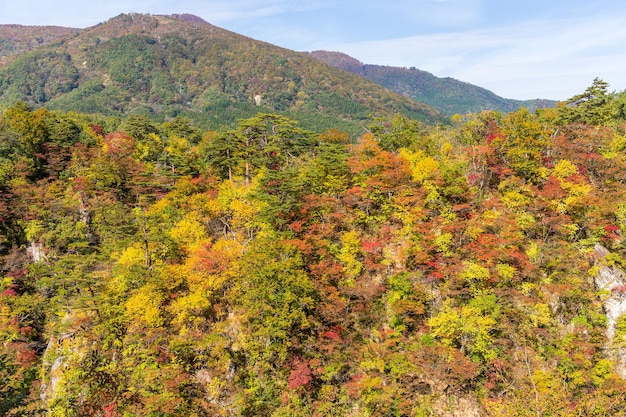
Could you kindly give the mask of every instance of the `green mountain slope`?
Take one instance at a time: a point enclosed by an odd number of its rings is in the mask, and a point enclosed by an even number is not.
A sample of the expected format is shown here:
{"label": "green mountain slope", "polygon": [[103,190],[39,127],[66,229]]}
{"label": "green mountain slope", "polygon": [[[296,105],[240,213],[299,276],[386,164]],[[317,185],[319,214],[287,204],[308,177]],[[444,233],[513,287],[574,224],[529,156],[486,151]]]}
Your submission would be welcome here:
{"label": "green mountain slope", "polygon": [[22,99],[35,106],[45,105],[49,108],[118,115],[139,112],[174,116],[186,112],[213,125],[222,125],[261,111],[280,111],[309,123],[333,125],[338,121],[353,127],[372,115],[385,115],[400,113],[430,123],[443,121],[444,117],[428,106],[398,95],[374,83],[324,64],[308,55],[281,48],[221,29],[191,15],[159,16],[131,14],[119,16],[99,25],[83,30],[79,34],[13,57],[0,72],[0,103],[8,104]]}
{"label": "green mountain slope", "polygon": [[448,77],[444,78],[437,77],[430,73],[419,69],[365,64],[343,53],[326,51],[312,51],[311,55],[325,63],[366,78],[407,97],[427,104],[447,115],[472,113],[487,110],[496,110],[504,112],[509,112],[524,107],[534,110],[534,109],[554,106],[556,102],[549,100],[517,100],[503,98],[486,89]]}

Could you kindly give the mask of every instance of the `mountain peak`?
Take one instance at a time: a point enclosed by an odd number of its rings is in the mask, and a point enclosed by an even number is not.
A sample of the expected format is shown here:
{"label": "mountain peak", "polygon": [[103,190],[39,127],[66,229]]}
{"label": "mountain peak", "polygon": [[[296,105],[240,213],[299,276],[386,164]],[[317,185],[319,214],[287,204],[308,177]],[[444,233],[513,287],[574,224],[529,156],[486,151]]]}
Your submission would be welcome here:
{"label": "mountain peak", "polygon": [[182,14],[174,14],[170,15],[171,18],[185,22],[190,23],[198,23],[207,24],[209,23],[200,17],[192,14],[184,13]]}
{"label": "mountain peak", "polygon": [[178,14],[165,15],[138,13],[123,13],[104,22],[94,27],[95,28],[103,26],[119,29],[133,27],[139,28],[143,31],[153,31],[162,26],[171,26],[170,30],[176,30],[177,27],[181,28],[187,26],[192,26],[197,27],[198,25],[207,26],[213,26],[200,17],[195,15],[186,13]]}
{"label": "mountain peak", "polygon": [[[141,13],[123,13],[108,20],[83,30],[82,35],[87,38],[91,38],[103,41],[130,35],[147,35],[156,37],[173,33],[180,33],[201,30],[215,30],[217,28],[198,16],[188,13],[165,15]],[[78,39],[77,42],[83,42],[85,39]]]}

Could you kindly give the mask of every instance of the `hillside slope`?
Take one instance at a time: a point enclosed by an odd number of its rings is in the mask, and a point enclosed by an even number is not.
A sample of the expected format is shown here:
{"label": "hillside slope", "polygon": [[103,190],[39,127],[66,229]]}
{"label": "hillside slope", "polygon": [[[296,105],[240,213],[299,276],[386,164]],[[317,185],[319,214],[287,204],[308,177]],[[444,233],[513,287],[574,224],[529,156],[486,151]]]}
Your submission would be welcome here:
{"label": "hillside slope", "polygon": [[0,67],[6,60],[6,58],[27,51],[46,45],[57,40],[70,37],[80,32],[78,29],[54,26],[34,26],[12,25],[0,25]]}
{"label": "hillside slope", "polygon": [[25,100],[32,105],[91,113],[120,114],[139,112],[173,116],[185,112],[217,124],[261,111],[279,111],[314,118],[318,124],[323,117],[357,123],[373,115],[400,113],[432,124],[444,120],[443,116],[428,106],[398,95],[374,83],[331,67],[309,56],[245,37],[214,26],[193,15],[162,16],[129,14],[119,16],[99,25],[83,30],[79,34],[13,57],[0,72],[0,103],[9,104],[17,100]]}
{"label": "hillside slope", "polygon": [[437,77],[430,73],[419,69],[365,64],[343,53],[327,51],[312,51],[311,55],[325,63],[366,78],[402,95],[427,104],[447,115],[473,113],[485,110],[496,110],[504,112],[509,112],[524,107],[531,110],[554,106],[556,102],[549,100],[518,100],[503,98],[484,88],[448,77],[444,78]]}

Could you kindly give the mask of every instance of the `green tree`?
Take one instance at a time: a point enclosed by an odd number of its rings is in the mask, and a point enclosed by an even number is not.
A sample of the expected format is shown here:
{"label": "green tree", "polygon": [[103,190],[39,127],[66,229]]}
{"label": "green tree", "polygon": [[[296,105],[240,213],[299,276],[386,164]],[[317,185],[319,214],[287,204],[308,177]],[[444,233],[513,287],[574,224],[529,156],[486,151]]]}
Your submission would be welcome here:
{"label": "green tree", "polygon": [[424,126],[421,122],[414,120],[402,115],[396,115],[389,121],[383,118],[377,118],[369,126],[371,132],[379,141],[379,145],[383,150],[392,152],[402,148],[406,148],[410,147],[416,143],[418,139],[422,139],[420,145],[424,147],[428,145],[422,136],[424,132]]}
{"label": "green tree", "polygon": [[241,154],[243,147],[243,140],[233,129],[220,134],[213,132],[205,136],[200,144],[200,150],[203,155],[209,167],[213,168],[220,177],[227,178],[232,182],[234,175],[240,175],[243,160]]}
{"label": "green tree", "polygon": [[536,183],[542,180],[545,173],[541,171],[542,159],[546,154],[550,136],[552,132],[543,125],[535,115],[524,108],[506,115],[501,121],[500,134],[494,136],[492,143],[496,148],[496,153],[501,159],[503,163],[507,165],[519,176],[532,182]]}
{"label": "green tree", "polygon": [[576,95],[566,100],[560,108],[560,116],[558,120],[562,123],[567,124],[577,123],[593,125],[600,125],[608,123],[614,115],[613,98],[608,92],[608,83],[596,77],[592,84],[581,94]]}

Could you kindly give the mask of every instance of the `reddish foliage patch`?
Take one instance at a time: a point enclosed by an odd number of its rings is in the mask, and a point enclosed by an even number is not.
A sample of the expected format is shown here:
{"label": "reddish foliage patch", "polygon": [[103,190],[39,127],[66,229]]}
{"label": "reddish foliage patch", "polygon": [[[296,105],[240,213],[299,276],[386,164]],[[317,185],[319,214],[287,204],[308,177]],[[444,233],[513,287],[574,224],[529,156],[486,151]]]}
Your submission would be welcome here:
{"label": "reddish foliage patch", "polygon": [[308,361],[302,358],[296,358],[293,362],[292,369],[288,378],[288,385],[290,389],[296,389],[300,387],[308,384],[312,379],[312,373],[308,365]]}

